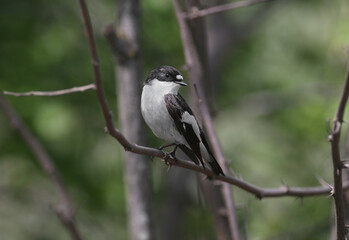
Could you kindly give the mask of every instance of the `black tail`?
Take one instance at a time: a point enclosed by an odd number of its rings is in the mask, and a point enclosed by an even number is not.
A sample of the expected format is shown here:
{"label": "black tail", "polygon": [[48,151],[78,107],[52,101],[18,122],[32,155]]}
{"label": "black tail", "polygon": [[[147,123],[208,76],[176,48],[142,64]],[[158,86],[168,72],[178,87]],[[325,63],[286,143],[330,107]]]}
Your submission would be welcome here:
{"label": "black tail", "polygon": [[224,176],[225,176],[225,175],[222,170],[221,168],[215,159],[212,159],[214,160],[209,162],[209,163],[214,173],[218,176],[220,174]]}
{"label": "black tail", "polygon": [[184,145],[181,144],[177,146],[191,159],[194,163],[198,165],[199,164],[199,160],[198,159],[192,150],[187,147]]}
{"label": "black tail", "polygon": [[207,149],[209,156],[210,154],[210,159],[208,160],[212,170],[218,176],[220,174],[224,176],[225,176],[221,168],[215,158],[209,146],[203,133],[202,131],[200,135],[202,142],[206,148],[206,151]]}
{"label": "black tail", "polygon": [[[193,161],[193,162],[198,165],[200,160],[203,167],[204,169],[205,167],[203,160],[199,158],[195,155],[193,151],[184,145],[181,144],[177,146]],[[209,152],[211,159],[211,160],[209,163],[212,170],[217,176],[220,174],[224,176],[225,176],[220,166],[212,154]]]}

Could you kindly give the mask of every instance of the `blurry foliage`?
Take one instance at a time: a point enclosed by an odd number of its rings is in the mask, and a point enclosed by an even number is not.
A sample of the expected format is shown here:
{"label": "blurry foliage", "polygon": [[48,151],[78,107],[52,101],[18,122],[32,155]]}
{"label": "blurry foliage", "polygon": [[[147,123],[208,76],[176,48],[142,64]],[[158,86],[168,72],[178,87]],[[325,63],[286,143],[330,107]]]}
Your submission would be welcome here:
{"label": "blurry foliage", "polygon": [[[215,98],[218,114],[214,123],[230,165],[239,176],[262,187],[277,187],[283,182],[293,186],[308,186],[319,185],[316,174],[331,183],[331,161],[325,121],[333,117],[342,87],[346,69],[346,49],[348,42],[348,2],[337,0],[333,1],[275,1],[266,16],[257,23],[258,27],[246,39],[226,51],[225,61],[215,79]],[[126,239],[126,217],[121,148],[116,141],[103,132],[104,123],[93,91],[51,98],[45,97],[7,98],[42,142],[56,163],[78,209],[77,221],[87,239]],[[92,82],[92,69],[77,2],[62,0],[51,2],[41,0],[19,1],[2,0],[0,10],[0,25],[2,32],[0,39],[0,89],[13,91],[46,90],[63,89]],[[70,239],[49,207],[56,202],[55,191],[22,140],[10,127],[4,116],[0,113],[0,225],[1,239]],[[249,239],[327,239],[333,219],[331,215],[332,199],[324,197],[299,199],[287,198],[256,200],[254,196],[234,188],[241,225],[247,220],[246,228]],[[142,0],[142,54],[145,74],[156,65],[165,64],[181,67],[184,63],[181,43],[177,25],[170,1]],[[115,4],[113,0],[88,1],[95,31],[105,88],[109,103],[117,120],[114,77],[114,62],[102,33],[104,27],[115,19]],[[210,215],[199,205],[189,207],[182,225],[183,239],[215,239]],[[159,207],[164,205],[164,184],[167,172],[161,161],[153,160],[154,202],[155,212],[159,213]],[[250,17],[258,6],[226,12],[227,21],[241,22]],[[163,143],[149,134],[150,146],[157,146]]]}

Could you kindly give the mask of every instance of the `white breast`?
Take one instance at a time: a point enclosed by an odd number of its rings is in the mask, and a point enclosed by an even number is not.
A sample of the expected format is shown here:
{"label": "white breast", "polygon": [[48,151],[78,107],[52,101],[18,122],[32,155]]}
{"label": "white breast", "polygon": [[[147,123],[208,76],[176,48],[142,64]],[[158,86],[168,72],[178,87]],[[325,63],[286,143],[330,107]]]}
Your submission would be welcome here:
{"label": "white breast", "polygon": [[174,142],[182,144],[186,144],[185,139],[180,135],[175,126],[173,120],[169,114],[164,99],[164,95],[171,93],[176,95],[180,86],[176,83],[159,81],[155,79],[148,84],[146,84],[143,88],[141,100],[141,111],[144,119],[147,124],[151,129],[156,136],[165,140],[170,143]]}

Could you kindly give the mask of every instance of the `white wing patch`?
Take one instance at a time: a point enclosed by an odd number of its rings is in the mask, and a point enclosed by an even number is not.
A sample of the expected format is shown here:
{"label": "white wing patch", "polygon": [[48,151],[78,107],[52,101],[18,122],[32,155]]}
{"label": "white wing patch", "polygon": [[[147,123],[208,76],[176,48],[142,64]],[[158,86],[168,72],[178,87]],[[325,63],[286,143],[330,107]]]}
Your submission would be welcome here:
{"label": "white wing patch", "polygon": [[189,113],[190,112],[187,112],[187,111],[182,114],[182,118],[181,121],[191,125],[196,135],[201,142],[200,132],[200,129],[198,124],[194,116]]}

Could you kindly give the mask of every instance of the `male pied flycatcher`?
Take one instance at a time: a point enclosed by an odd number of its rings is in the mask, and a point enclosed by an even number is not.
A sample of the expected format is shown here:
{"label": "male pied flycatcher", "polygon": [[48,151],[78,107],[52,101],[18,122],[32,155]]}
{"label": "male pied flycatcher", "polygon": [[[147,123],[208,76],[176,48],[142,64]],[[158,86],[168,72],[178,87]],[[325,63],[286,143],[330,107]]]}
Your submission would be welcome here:
{"label": "male pied flycatcher", "polygon": [[192,111],[184,99],[178,92],[180,86],[187,86],[178,70],[170,66],[161,66],[152,70],[149,75],[144,84],[141,100],[141,110],[144,120],[156,136],[176,145],[175,150],[178,147],[193,161],[197,164],[201,163],[204,168],[204,162],[208,164],[216,175],[225,175],[212,153],[206,140],[204,134],[197,121]]}

